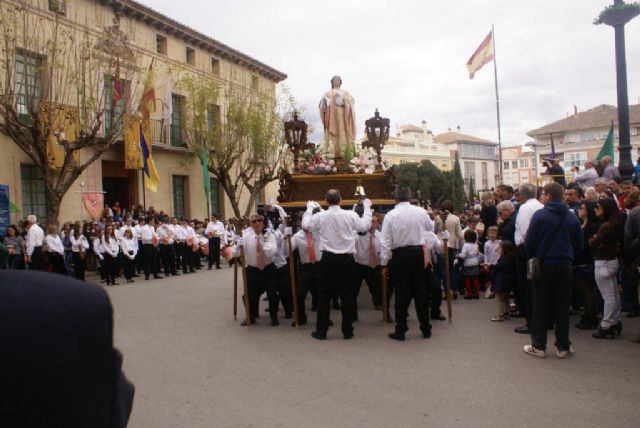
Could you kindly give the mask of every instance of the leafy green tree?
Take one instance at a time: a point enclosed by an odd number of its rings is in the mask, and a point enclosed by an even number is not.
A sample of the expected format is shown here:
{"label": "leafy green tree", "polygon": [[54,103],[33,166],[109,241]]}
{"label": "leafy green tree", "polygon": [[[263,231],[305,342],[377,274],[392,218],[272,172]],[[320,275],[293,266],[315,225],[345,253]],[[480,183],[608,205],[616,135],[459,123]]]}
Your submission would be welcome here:
{"label": "leafy green tree", "polygon": [[463,207],[465,199],[465,192],[458,153],[456,151],[454,167],[452,180],[451,193],[451,199],[457,212],[460,211]]}
{"label": "leafy green tree", "polygon": [[474,179],[475,178],[471,177],[469,179],[469,191],[468,200],[470,205],[473,205],[475,201],[476,195]]}
{"label": "leafy green tree", "polygon": [[408,163],[400,165],[397,172],[397,179],[398,183],[405,184],[411,188],[413,194],[417,195],[419,190],[422,199],[429,200],[434,203],[439,202],[450,197],[451,179],[447,172],[440,171],[434,164],[427,160],[419,164],[413,163]]}

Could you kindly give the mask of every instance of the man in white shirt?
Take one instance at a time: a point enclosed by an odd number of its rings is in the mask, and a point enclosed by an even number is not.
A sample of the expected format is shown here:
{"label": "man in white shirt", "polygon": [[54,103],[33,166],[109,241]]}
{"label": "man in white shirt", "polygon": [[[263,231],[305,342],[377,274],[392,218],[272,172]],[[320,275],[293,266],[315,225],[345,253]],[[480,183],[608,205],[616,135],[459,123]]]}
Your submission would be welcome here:
{"label": "man in white shirt", "polygon": [[380,231],[378,231],[379,221],[379,217],[373,213],[370,228],[367,232],[356,232],[355,241],[356,252],[355,257],[355,295],[354,299],[355,303],[354,312],[355,320],[358,320],[358,313],[357,300],[363,279],[367,283],[375,309],[382,310],[381,275],[380,255],[381,251]]}
{"label": "man in white shirt", "polygon": [[155,219],[149,216],[146,220],[147,224],[140,228],[140,236],[142,244],[143,260],[144,273],[145,275],[145,280],[149,280],[150,275],[153,274],[155,280],[163,277],[158,275],[158,252],[154,245],[157,240],[157,236],[155,230]]}
{"label": "man in white shirt", "polygon": [[307,293],[311,293],[312,303],[311,311],[317,311],[318,293],[318,286],[320,279],[320,270],[322,254],[317,236],[308,230],[300,229],[292,238],[292,247],[294,251],[298,250],[300,261],[299,274],[297,286],[297,294],[299,318],[299,324],[304,326],[307,322],[305,303]]}
{"label": "man in white shirt", "polygon": [[528,256],[525,249],[524,244],[527,232],[534,213],[545,206],[536,199],[537,193],[537,188],[533,184],[525,183],[520,186],[519,190],[520,196],[524,201],[519,208],[517,213],[514,238],[515,243],[518,248],[517,271],[518,277],[517,286],[514,291],[515,302],[519,313],[526,318],[526,325],[521,327],[517,327],[514,331],[521,334],[530,334],[531,319],[533,314],[531,281],[526,278]]}
{"label": "man in white shirt", "polygon": [[180,275],[176,272],[175,251],[174,245],[175,241],[175,228],[171,223],[171,219],[167,216],[163,218],[163,223],[157,230],[157,234],[160,241],[160,258],[162,262],[165,276],[169,276],[169,274],[176,276]]}
{"label": "man in white shirt", "polygon": [[415,303],[415,307],[423,337],[427,338],[431,337],[431,326],[429,322],[429,300],[425,277],[424,254],[423,249],[425,232],[433,230],[433,223],[424,209],[414,206],[409,203],[411,192],[407,185],[398,185],[395,192],[396,207],[386,214],[383,224],[381,241],[382,245],[381,262],[383,267],[382,274],[390,279],[396,292],[395,305],[395,311],[396,325],[395,332],[389,334],[389,338],[400,341],[405,340],[405,334],[408,329],[407,318],[407,310],[413,297]]}
{"label": "man in white shirt", "polygon": [[339,190],[332,189],[327,192],[326,201],[330,207],[326,210],[313,214],[314,209],[319,206],[316,202],[310,201],[302,220],[302,228],[317,234],[322,252],[321,269],[321,279],[319,285],[319,298],[316,331],[312,332],[312,338],[325,341],[329,325],[330,301],[335,294],[340,294],[342,304],[342,332],[345,339],[353,338],[355,266],[355,241],[353,231],[365,232],[370,228],[371,220],[371,202],[368,198],[363,201],[364,213],[361,219],[354,211],[340,209],[341,196]]}
{"label": "man in white shirt", "polygon": [[134,235],[137,242],[137,251],[135,259],[136,272],[136,276],[143,272],[144,268],[141,235],[141,229],[145,224],[145,218],[141,216],[137,220],[136,226],[133,226],[134,231]]}
{"label": "man in white shirt", "polygon": [[214,263],[216,264],[216,269],[220,269],[220,249],[221,237],[223,237],[225,233],[224,225],[218,218],[216,214],[211,214],[210,221],[206,226],[205,233],[209,240],[208,265],[208,270],[211,270]]}
{"label": "man in white shirt", "polygon": [[29,269],[36,270],[44,270],[44,261],[42,249],[44,238],[44,232],[37,223],[37,219],[35,215],[30,215],[27,217],[28,227],[26,239],[26,263],[29,264]]}
{"label": "man in white shirt", "polygon": [[584,190],[589,187],[594,186],[595,182],[599,175],[595,168],[593,161],[586,161],[584,165],[585,169],[582,173],[578,173],[575,169],[573,173],[573,178],[575,182],[579,184],[582,189]]}
{"label": "man in white shirt", "polygon": [[259,306],[260,296],[266,291],[269,302],[269,310],[272,327],[279,325],[277,314],[278,297],[273,277],[275,270],[273,259],[277,249],[275,238],[271,232],[264,233],[264,220],[263,216],[255,214],[250,217],[251,227],[243,231],[243,236],[238,241],[233,250],[234,257],[238,257],[240,253],[240,247],[243,247],[246,260],[246,266],[250,320],[243,320],[241,325],[254,324],[259,312]]}

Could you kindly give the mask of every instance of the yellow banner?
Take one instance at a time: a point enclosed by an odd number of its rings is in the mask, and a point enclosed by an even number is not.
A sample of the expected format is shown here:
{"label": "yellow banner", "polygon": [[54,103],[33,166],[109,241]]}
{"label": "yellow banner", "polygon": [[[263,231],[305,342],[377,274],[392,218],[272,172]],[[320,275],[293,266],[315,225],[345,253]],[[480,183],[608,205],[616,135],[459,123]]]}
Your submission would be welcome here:
{"label": "yellow banner", "polygon": [[[80,123],[79,122],[79,111],[77,107],[61,105],[49,102],[41,102],[39,107],[41,111],[39,115],[44,135],[48,135],[47,140],[47,152],[49,160],[49,167],[53,169],[57,169],[61,168],[64,162],[66,153],[63,146],[57,142],[63,140],[74,142],[79,134]],[[79,152],[74,150],[73,154],[75,162],[79,162]]]}
{"label": "yellow banner", "polygon": [[[140,127],[142,118],[140,116],[124,115],[124,149],[125,169],[143,169],[143,158],[140,143]],[[150,121],[145,119],[142,123],[142,130],[146,141],[151,141]]]}

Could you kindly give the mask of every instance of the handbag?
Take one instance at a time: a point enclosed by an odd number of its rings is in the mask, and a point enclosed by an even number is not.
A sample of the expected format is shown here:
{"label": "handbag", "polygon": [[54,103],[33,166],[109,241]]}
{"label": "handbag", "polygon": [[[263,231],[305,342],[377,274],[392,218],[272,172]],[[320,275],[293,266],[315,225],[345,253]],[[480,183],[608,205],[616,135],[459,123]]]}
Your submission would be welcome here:
{"label": "handbag", "polygon": [[[528,280],[540,280],[541,274],[541,264],[540,259],[544,258],[549,250],[551,244],[553,240],[549,239],[547,243],[543,250],[540,258],[534,257],[528,259],[527,264],[527,276],[526,274]],[[565,218],[568,213],[565,212],[551,236],[556,236],[559,232],[564,223]]]}

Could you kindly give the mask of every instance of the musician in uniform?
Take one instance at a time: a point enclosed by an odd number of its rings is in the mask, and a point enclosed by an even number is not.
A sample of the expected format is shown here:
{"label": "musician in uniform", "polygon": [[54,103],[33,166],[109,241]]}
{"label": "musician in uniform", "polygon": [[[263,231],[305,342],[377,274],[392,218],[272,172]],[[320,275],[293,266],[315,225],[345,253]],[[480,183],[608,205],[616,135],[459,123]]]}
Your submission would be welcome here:
{"label": "musician in uniform", "polygon": [[376,310],[381,310],[382,306],[380,252],[381,247],[380,238],[380,232],[378,231],[379,217],[375,214],[372,215],[371,226],[367,232],[356,232],[355,241],[355,247],[356,251],[355,256],[355,305],[354,309],[356,321],[358,318],[357,300],[363,279],[366,282],[372,298],[373,304]]}
{"label": "musician in uniform", "polygon": [[171,275],[175,276],[179,275],[176,270],[175,255],[175,250],[174,246],[176,233],[175,228],[171,223],[171,219],[167,216],[163,218],[163,224],[158,228],[157,233],[160,244],[160,257],[163,267],[165,276]]}
{"label": "musician in uniform", "polygon": [[158,273],[157,267],[158,265],[158,255],[157,248],[158,240],[155,229],[155,218],[150,216],[146,220],[146,224],[140,228],[140,236],[142,244],[143,259],[143,263],[145,278],[145,280],[149,280],[150,275],[153,274],[154,279],[158,279],[162,278]]}
{"label": "musician in uniform", "polygon": [[345,339],[353,339],[355,267],[355,244],[354,231],[365,232],[371,227],[371,202],[368,198],[363,201],[364,213],[362,217],[352,210],[344,210],[340,207],[341,197],[340,192],[334,188],[327,192],[326,201],[330,207],[326,210],[313,214],[314,209],[320,205],[315,202],[309,201],[302,222],[302,228],[318,234],[322,251],[321,270],[321,279],[319,285],[319,298],[316,331],[312,332],[312,337],[319,340],[326,340],[329,325],[330,301],[334,293],[338,292],[342,301],[342,334]]}
{"label": "musician in uniform", "polygon": [[238,257],[240,253],[240,247],[244,248],[247,265],[246,269],[250,319],[242,321],[242,325],[253,324],[258,315],[260,296],[266,291],[268,296],[270,317],[272,326],[280,325],[277,316],[278,297],[273,277],[275,273],[275,266],[273,262],[273,257],[277,250],[277,245],[273,234],[264,230],[264,219],[262,215],[255,214],[250,217],[250,227],[245,230],[242,237],[238,238],[233,250],[234,257]]}
{"label": "musician in uniform", "polygon": [[307,293],[311,294],[312,300],[311,311],[317,310],[318,292],[318,285],[320,278],[320,262],[322,257],[322,253],[320,249],[320,243],[316,236],[310,230],[300,229],[292,238],[292,247],[293,251],[297,250],[300,258],[299,276],[297,286],[297,298],[299,317],[299,324],[304,326],[307,322],[307,318],[305,304]]}
{"label": "musician in uniform", "polygon": [[396,295],[395,302],[395,311],[396,325],[395,332],[388,334],[390,338],[396,340],[405,340],[405,334],[408,329],[407,320],[407,310],[412,298],[414,299],[416,311],[423,337],[427,338],[431,337],[431,327],[429,320],[428,295],[424,273],[425,273],[423,245],[425,232],[433,230],[433,223],[424,209],[414,206],[409,203],[411,192],[407,186],[401,185],[396,187],[395,193],[396,205],[385,217],[382,229],[381,240],[382,247],[381,260],[385,277],[389,277],[394,286]]}
{"label": "musician in uniform", "polygon": [[205,231],[209,241],[208,256],[208,269],[211,270],[214,262],[216,266],[216,269],[220,269],[220,257],[221,237],[223,237],[225,233],[225,229],[224,225],[218,218],[216,214],[211,214],[210,221],[207,225]]}

